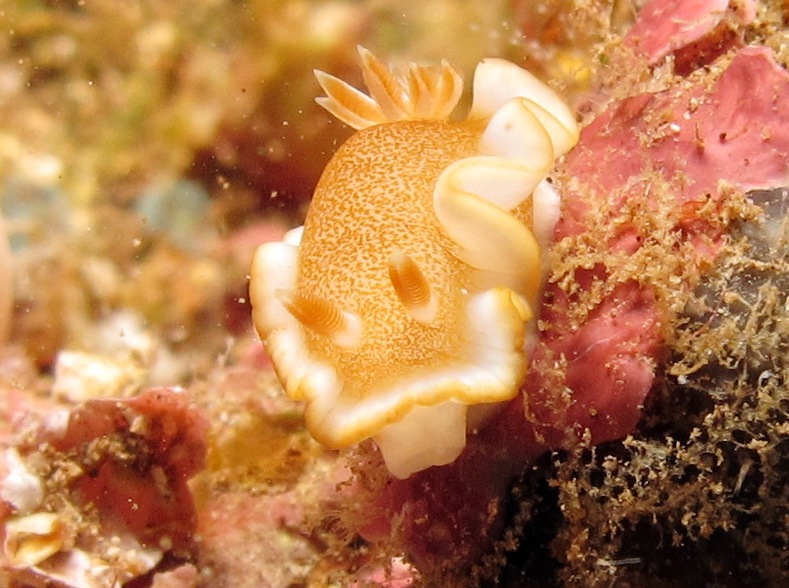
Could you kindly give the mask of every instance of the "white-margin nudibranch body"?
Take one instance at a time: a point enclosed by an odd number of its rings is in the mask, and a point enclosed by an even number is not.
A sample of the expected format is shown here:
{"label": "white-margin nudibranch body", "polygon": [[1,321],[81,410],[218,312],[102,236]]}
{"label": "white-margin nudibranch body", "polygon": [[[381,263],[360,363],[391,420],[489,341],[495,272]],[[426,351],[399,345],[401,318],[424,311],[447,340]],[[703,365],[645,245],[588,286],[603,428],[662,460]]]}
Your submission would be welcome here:
{"label": "white-margin nudibranch body", "polygon": [[404,77],[396,77],[368,51],[360,47],[363,77],[370,96],[325,73],[315,72],[326,96],[317,101],[336,117],[358,130],[338,151],[322,174],[303,227],[290,232],[283,242],[261,244],[252,263],[250,290],[254,321],[289,397],[306,402],[306,424],[316,440],[332,448],[348,447],[372,436],[393,475],[403,478],[428,467],[453,462],[465,446],[468,407],[503,402],[515,396],[528,364],[524,346],[526,324],[532,317],[541,281],[540,245],[550,234],[558,214],[558,199],[544,180],[555,159],[574,146],[579,134],[574,115],[556,93],[526,71],[502,59],[484,59],[475,69],[472,110],[464,121],[449,119],[462,93],[462,79],[447,62],[438,67],[411,66]]}

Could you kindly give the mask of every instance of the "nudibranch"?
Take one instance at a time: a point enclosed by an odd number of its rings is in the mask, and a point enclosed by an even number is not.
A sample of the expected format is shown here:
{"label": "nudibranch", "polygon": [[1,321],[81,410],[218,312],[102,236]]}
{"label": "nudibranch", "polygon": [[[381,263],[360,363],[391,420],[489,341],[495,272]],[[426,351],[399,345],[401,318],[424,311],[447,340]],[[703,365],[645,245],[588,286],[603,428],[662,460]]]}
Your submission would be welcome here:
{"label": "nudibranch", "polygon": [[545,179],[555,160],[577,142],[578,130],[573,113],[555,92],[526,71],[503,59],[485,59],[475,68],[472,108],[464,121],[450,119],[464,87],[460,76],[446,61],[439,67],[412,65],[404,76],[395,75],[368,51],[360,47],[363,77],[369,96],[325,72],[315,74],[326,95],[316,101],[328,111],[358,131],[337,151],[320,178],[303,227],[291,231],[282,242],[265,243],[256,250],[251,271],[250,293],[254,322],[288,396],[306,403],[305,424],[316,439],[330,448],[343,448],[373,437],[391,474],[403,478],[428,467],[453,462],[465,446],[467,429],[492,405],[514,398],[526,370],[525,338],[541,282],[540,240],[549,234],[558,215],[558,200]]}

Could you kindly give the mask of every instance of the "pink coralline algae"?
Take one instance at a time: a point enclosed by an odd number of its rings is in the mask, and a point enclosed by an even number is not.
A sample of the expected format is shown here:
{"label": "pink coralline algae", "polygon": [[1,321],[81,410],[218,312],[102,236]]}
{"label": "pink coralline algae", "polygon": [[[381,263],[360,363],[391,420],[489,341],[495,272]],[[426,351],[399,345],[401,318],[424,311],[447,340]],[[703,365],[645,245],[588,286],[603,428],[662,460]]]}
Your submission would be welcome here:
{"label": "pink coralline algae", "polygon": [[[641,94],[613,104],[584,129],[582,140],[568,162],[568,170],[598,191],[610,190],[640,176],[644,167],[651,167],[676,185],[682,205],[714,195],[719,181],[727,181],[746,190],[784,185],[789,180],[786,121],[789,105],[783,98],[789,86],[787,72],[775,62],[769,49],[762,47],[749,47],[739,51],[709,92],[702,83],[656,94]],[[657,128],[649,129],[656,117],[661,117]],[[559,228],[559,236],[573,230]],[[650,144],[642,146],[645,136]]]}
{"label": "pink coralline algae", "polygon": [[756,0],[653,0],[648,2],[639,15],[639,19],[627,34],[625,42],[647,57],[650,63],[655,63],[678,50],[683,52],[678,57],[691,56],[709,58],[709,53],[722,52],[739,38],[728,24],[748,24],[755,18],[757,4]]}
{"label": "pink coralline algae", "polygon": [[[617,255],[620,261],[637,255],[647,241],[657,242],[663,258],[680,255],[698,273],[713,263],[728,231],[727,208],[734,193],[789,184],[789,101],[789,74],[776,63],[769,48],[749,47],[738,50],[712,84],[690,77],[665,92],[639,94],[612,103],[583,129],[578,146],[568,154],[559,175],[571,178],[562,188],[562,217],[555,231],[556,248],[587,247],[590,262],[571,268],[555,268],[544,291],[540,314],[541,328],[522,396],[485,428],[471,436],[468,447],[456,462],[387,484],[377,502],[382,514],[369,522],[364,531],[370,539],[395,533],[421,570],[444,571],[476,561],[501,534],[507,486],[542,452],[570,447],[584,435],[593,444],[621,438],[633,432],[655,378],[655,368],[664,345],[662,326],[674,310],[657,294],[659,284],[650,282],[649,267],[632,268],[629,276],[614,275],[618,267],[604,263],[606,255]],[[657,211],[662,205],[669,224],[663,235],[649,235],[650,227],[633,220],[645,211]],[[677,276],[675,291],[687,291],[694,286]],[[605,238],[591,243],[585,236],[594,230]],[[574,310],[583,298],[588,306],[580,316]]]}
{"label": "pink coralline algae", "polygon": [[[208,423],[185,390],[174,388],[156,388],[129,399],[94,399],[67,409],[33,412],[15,420],[19,439],[6,451],[2,484],[4,504],[5,547],[2,565],[11,578],[57,586],[93,587],[114,586],[150,571],[168,551],[181,557],[189,554],[197,518],[188,480],[204,466]],[[40,526],[29,522],[50,523],[51,532],[41,533]],[[49,462],[47,469],[38,471],[46,458]],[[41,544],[52,544],[42,552]],[[25,530],[11,537],[17,528]]]}
{"label": "pink coralline algae", "polygon": [[144,446],[143,453],[149,461],[141,469],[140,464],[125,464],[115,458],[108,458],[98,462],[89,474],[76,481],[75,490],[84,502],[95,505],[103,515],[129,530],[145,545],[160,545],[162,538],[178,552],[188,548],[196,518],[190,491],[187,484],[189,478],[202,469],[205,453],[207,423],[192,404],[186,392],[168,388],[147,391],[126,401],[94,400],[72,410],[67,428],[62,436],[43,430],[39,441],[48,442],[59,451],[74,451],[102,436],[132,433]]}

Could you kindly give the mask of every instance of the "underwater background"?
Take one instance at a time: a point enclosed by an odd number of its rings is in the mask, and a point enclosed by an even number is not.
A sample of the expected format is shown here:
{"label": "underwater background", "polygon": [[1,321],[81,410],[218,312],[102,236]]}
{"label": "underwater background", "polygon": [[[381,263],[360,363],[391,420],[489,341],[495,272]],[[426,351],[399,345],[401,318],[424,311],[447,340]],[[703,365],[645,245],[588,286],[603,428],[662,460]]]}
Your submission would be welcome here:
{"label": "underwater background", "polygon": [[[789,73],[789,6],[785,1],[696,3],[687,23],[646,47],[647,30],[663,30],[664,17],[695,3],[674,1],[578,0],[145,0],[0,0],[0,442],[4,451],[0,471],[0,585],[73,587],[520,586],[783,586],[789,578],[789,224]],[[568,100],[586,131],[576,152],[556,167],[555,186],[587,207],[566,213],[546,280],[569,299],[569,310],[547,300],[541,331],[581,329],[596,313],[623,310],[605,301],[632,286],[656,314],[649,322],[648,393],[625,434],[599,437],[568,417],[566,437],[521,463],[479,510],[479,535],[445,524],[424,545],[405,532],[408,509],[393,514],[384,534],[369,531],[370,510],[387,509],[392,485],[371,442],[340,452],[325,450],[303,426],[303,406],[286,398],[251,322],[248,283],[254,249],[302,223],[322,169],[353,131],[318,107],[315,68],[362,87],[357,46],[364,45],[395,70],[413,63],[451,62],[467,81],[482,57],[505,57],[537,75]],[[575,402],[566,366],[570,352],[533,367],[569,403]],[[425,496],[427,517],[454,522],[438,505],[452,504],[447,488],[427,477],[408,491]],[[496,475],[477,470],[466,480],[470,487]],[[694,181],[706,188],[701,197],[686,192]],[[643,333],[620,334],[624,341],[642,341]],[[740,55],[754,60],[736,69]]]}

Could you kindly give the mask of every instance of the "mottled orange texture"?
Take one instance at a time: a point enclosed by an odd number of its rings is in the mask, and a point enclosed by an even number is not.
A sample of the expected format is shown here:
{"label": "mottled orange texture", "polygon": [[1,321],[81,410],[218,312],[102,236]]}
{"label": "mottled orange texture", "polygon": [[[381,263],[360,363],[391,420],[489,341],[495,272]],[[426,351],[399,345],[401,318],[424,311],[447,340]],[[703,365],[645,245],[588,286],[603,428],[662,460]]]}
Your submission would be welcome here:
{"label": "mottled orange texture", "polygon": [[[399,477],[455,460],[465,444],[468,406],[501,403],[515,396],[526,369],[525,335],[541,282],[539,235],[549,234],[558,200],[543,181],[556,157],[567,151],[578,138],[574,117],[554,92],[519,67],[499,59],[484,60],[476,70],[472,111],[464,121],[449,119],[462,90],[461,78],[446,62],[437,68],[412,65],[405,77],[397,78],[365,49],[360,49],[363,73],[370,97],[325,73],[316,74],[327,95],[318,102],[359,131],[342,146],[323,172],[302,230],[293,231],[283,242],[262,244],[253,261],[250,290],[254,321],[289,396],[306,402],[306,423],[314,437],[331,448],[345,447],[371,437],[376,441],[391,472]],[[510,213],[515,208],[528,211],[528,223]]]}
{"label": "mottled orange texture", "polygon": [[[300,248],[297,290],[339,302],[344,309],[363,309],[366,336],[358,346],[344,348],[311,332],[306,338],[313,352],[325,361],[333,361],[350,397],[364,397],[366,389],[399,379],[414,371],[433,370],[450,362],[459,355],[462,341],[452,335],[460,322],[464,293],[471,287],[465,266],[452,252],[455,246],[435,221],[432,198],[436,178],[452,162],[474,154],[478,135],[472,125],[451,123],[447,121],[409,121],[374,126],[359,132],[346,142],[326,168],[317,188],[305,224],[310,230],[305,232]],[[423,273],[428,283],[441,289],[434,293],[438,301],[436,316],[428,325],[409,319],[404,305],[399,303],[387,270],[389,257],[393,251],[402,251],[414,261]]]}

